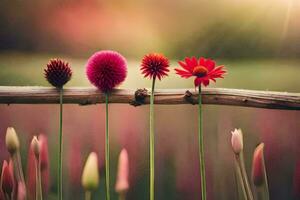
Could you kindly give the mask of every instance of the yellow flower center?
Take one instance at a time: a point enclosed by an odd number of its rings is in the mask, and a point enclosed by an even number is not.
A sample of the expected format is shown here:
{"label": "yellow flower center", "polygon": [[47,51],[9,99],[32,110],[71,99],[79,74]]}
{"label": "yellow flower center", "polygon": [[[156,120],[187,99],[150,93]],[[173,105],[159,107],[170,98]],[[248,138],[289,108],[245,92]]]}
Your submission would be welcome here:
{"label": "yellow flower center", "polygon": [[207,68],[206,68],[202,66],[196,66],[193,70],[193,75],[197,76],[198,77],[202,77],[206,76],[208,72]]}

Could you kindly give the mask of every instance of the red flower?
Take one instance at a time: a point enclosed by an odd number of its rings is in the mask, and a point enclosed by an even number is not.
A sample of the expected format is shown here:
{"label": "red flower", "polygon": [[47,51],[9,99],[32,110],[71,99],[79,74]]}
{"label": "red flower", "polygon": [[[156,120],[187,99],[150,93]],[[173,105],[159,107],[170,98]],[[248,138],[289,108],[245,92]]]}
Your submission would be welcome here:
{"label": "red flower", "polygon": [[226,73],[226,72],[223,65],[219,66],[216,67],[216,62],[210,59],[206,59],[202,57],[198,60],[194,57],[190,58],[186,57],[184,61],[178,61],[179,65],[183,68],[183,70],[179,69],[175,69],[176,73],[177,74],[184,78],[191,78],[189,77],[194,76],[196,77],[194,82],[195,86],[196,87],[202,84],[205,86],[209,85],[209,80],[217,81],[214,79],[219,78],[223,78],[223,74]]}
{"label": "red flower", "polygon": [[156,77],[160,80],[165,76],[167,76],[167,72],[169,72],[169,68],[168,70],[169,65],[169,61],[164,55],[156,53],[150,53],[152,54],[145,55],[142,60],[141,69],[143,75],[144,73],[144,77],[150,77],[150,79],[153,78],[155,79]]}

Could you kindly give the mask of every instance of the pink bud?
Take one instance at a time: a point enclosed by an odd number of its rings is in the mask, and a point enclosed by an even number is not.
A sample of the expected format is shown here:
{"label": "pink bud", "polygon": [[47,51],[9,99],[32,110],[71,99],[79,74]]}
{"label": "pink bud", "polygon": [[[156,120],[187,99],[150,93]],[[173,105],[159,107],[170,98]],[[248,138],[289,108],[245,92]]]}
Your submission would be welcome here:
{"label": "pink bud", "polygon": [[1,179],[1,188],[3,192],[3,193],[11,197],[14,187],[14,181],[13,168],[13,164],[10,160],[8,164],[6,160],[4,160],[2,168]]}
{"label": "pink bud", "polygon": [[253,182],[255,186],[261,186],[264,182],[265,169],[264,162],[264,154],[263,156],[264,143],[260,143],[256,148],[253,155],[252,168],[252,176]]}
{"label": "pink bud", "polygon": [[47,169],[49,166],[49,162],[48,145],[48,140],[46,136],[42,134],[40,134],[38,138],[40,143],[40,158],[41,166],[41,170]]}
{"label": "pink bud", "polygon": [[26,190],[25,186],[22,182],[18,182],[18,187],[17,196],[17,200],[25,200],[26,198]]}
{"label": "pink bud", "polygon": [[232,133],[231,141],[232,147],[232,148],[235,154],[239,154],[243,149],[243,135],[241,129],[236,129],[230,133]]}
{"label": "pink bud", "polygon": [[129,179],[128,181],[129,175],[129,163],[128,154],[126,149],[122,149],[122,150],[119,156],[118,169],[117,179],[115,189],[117,193],[122,193],[126,192],[129,188]]}
{"label": "pink bud", "polygon": [[[46,196],[49,190],[49,165],[48,144],[47,136],[40,134],[38,138],[39,139],[40,147],[40,155],[41,169],[41,173],[42,185],[43,195]],[[36,179],[35,171],[36,169],[34,152],[32,147],[31,144],[28,152],[27,171],[27,186],[29,199],[35,199],[35,195]]]}

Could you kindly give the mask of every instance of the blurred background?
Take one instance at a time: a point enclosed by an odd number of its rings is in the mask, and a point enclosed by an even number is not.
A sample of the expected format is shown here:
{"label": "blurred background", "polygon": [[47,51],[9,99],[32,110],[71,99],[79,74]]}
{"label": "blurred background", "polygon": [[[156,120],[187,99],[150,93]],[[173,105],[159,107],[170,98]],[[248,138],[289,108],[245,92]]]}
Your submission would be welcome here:
{"label": "blurred background", "polygon": [[[203,56],[212,58],[229,69],[226,77],[209,87],[218,87],[295,92],[300,92],[300,2],[296,0],[220,0],[216,1],[200,0],[143,0],[137,1],[105,0],[0,0],[0,85],[22,86],[49,86],[43,76],[43,70],[49,59],[58,57],[67,60],[73,68],[73,78],[67,86],[90,86],[85,75],[85,64],[90,55],[99,50],[110,49],[118,51],[128,59],[128,77],[120,87],[133,89],[150,87],[151,81],[143,78],[139,70],[140,61],[143,55],[150,52],[161,52],[171,59],[172,68],[177,67],[177,61],[187,56]],[[252,155],[257,143],[265,142],[265,152],[271,199],[300,199],[300,112],[210,105],[204,105],[205,150],[207,162],[208,194],[209,199],[239,200],[234,172],[233,154],[230,145],[231,129],[242,128],[244,132],[246,166],[250,175]],[[197,107],[190,105],[156,106],[156,199],[194,200],[200,198],[200,191],[196,135],[197,131]],[[67,199],[83,199],[83,191],[80,184],[82,168],[89,151],[98,152],[101,175],[101,185],[93,199],[105,199],[104,184],[104,105],[85,106],[65,105],[64,116],[64,194]],[[135,107],[113,104],[110,108],[110,126],[112,138],[112,189],[114,185],[118,154],[123,147],[129,151],[130,169],[130,189],[127,199],[134,200],[148,199],[149,192],[148,133],[148,106]],[[0,162],[9,157],[4,144],[5,131],[8,126],[14,126],[22,142],[22,159],[25,170],[27,163],[27,155],[29,142],[33,135],[43,133],[48,137],[50,162],[49,190],[47,199],[55,199],[57,190],[56,178],[59,105],[0,105]],[[193,79],[184,80],[178,77],[172,70],[169,76],[157,84],[157,88],[193,88]]]}

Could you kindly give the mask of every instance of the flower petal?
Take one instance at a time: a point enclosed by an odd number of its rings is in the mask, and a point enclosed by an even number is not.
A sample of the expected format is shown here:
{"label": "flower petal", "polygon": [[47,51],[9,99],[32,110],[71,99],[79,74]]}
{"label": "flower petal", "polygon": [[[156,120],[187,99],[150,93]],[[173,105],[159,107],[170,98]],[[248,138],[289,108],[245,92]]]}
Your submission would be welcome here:
{"label": "flower petal", "polygon": [[196,57],[192,57],[191,62],[193,66],[197,66],[198,64]]}
{"label": "flower petal", "polygon": [[178,69],[175,69],[176,73],[177,74],[184,78],[188,78],[192,76],[192,72],[191,74],[190,72]]}
{"label": "flower petal", "polygon": [[214,69],[215,67],[215,61],[211,60],[212,59],[207,59],[204,66],[209,70],[207,71],[210,71]]}
{"label": "flower petal", "polygon": [[206,60],[205,58],[201,57],[200,57],[199,61],[199,65],[204,66],[205,66]]}
{"label": "flower petal", "polygon": [[179,61],[178,64],[186,70],[192,73],[193,69],[194,68],[188,65],[183,61]]}
{"label": "flower petal", "polygon": [[197,66],[197,62],[193,62],[193,60],[188,57],[186,57],[185,60],[186,64],[191,68],[193,69],[193,68]]}

